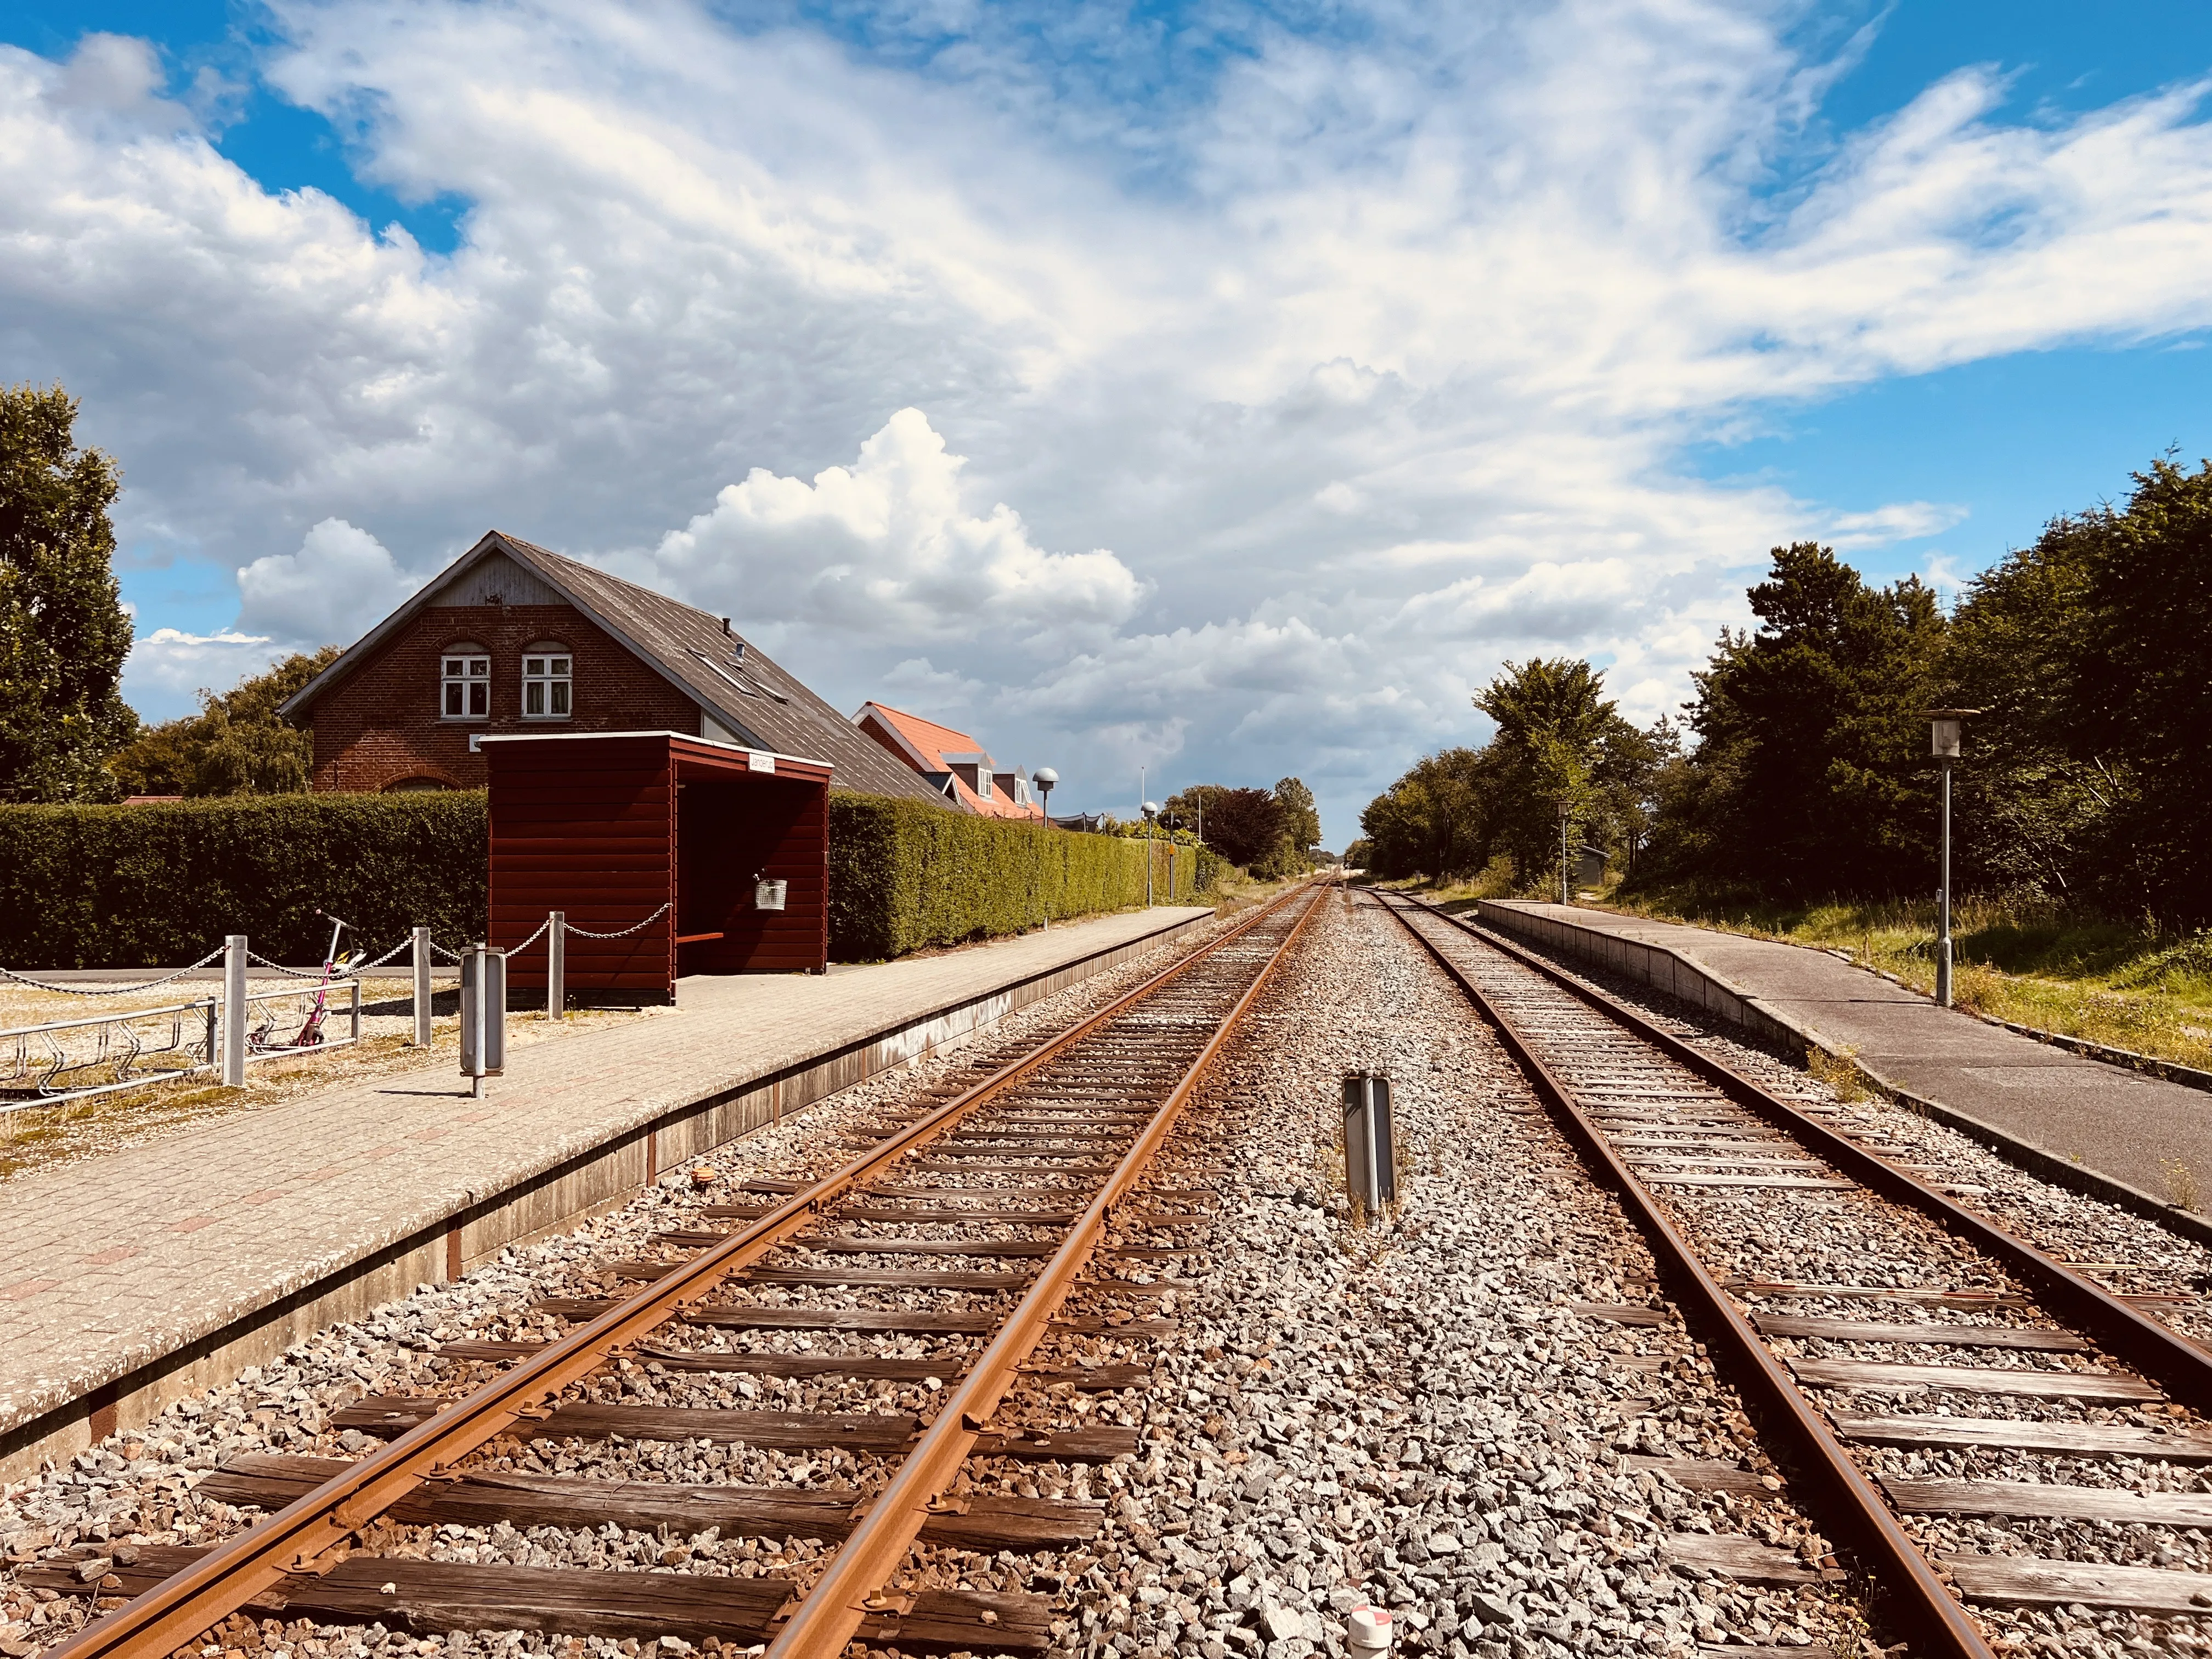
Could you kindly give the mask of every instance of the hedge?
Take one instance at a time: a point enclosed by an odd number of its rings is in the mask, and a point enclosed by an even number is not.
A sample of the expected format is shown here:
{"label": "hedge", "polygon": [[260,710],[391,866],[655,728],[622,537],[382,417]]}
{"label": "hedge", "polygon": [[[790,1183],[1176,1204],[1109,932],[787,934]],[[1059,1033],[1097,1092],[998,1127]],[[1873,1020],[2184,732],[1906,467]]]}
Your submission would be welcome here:
{"label": "hedge", "polygon": [[[312,794],[222,799],[131,806],[0,805],[0,965],[25,969],[173,966],[196,959],[234,931],[247,933],[257,953],[281,962],[319,961],[330,935],[318,909],[346,918],[357,942],[380,953],[421,924],[448,948],[484,935],[487,920],[487,800],[483,792],[374,795]],[[837,791],[830,801],[830,955],[838,961],[881,960],[919,948],[1019,932],[1042,920],[1113,910],[1145,899],[1145,844],[977,817],[927,804]],[[1177,897],[1211,887],[1218,863],[1212,854],[1154,846],[1156,896],[1167,901],[1171,862]]]}
{"label": "hedge", "polygon": [[[830,800],[830,932],[833,960],[879,960],[918,949],[1020,932],[1043,921],[1117,909],[1145,901],[1146,843],[1120,837],[1071,832],[945,810],[924,802],[836,792]],[[1153,843],[1155,898],[1168,902],[1172,869],[1175,897],[1185,902],[1212,886],[1220,864],[1212,853]]]}
{"label": "hedge", "polygon": [[486,797],[479,791],[390,795],[294,794],[124,806],[0,806],[0,963],[17,969],[174,966],[197,959],[232,932],[247,933],[256,953],[283,962],[319,962],[329,943],[329,923],[316,917],[318,908],[343,918],[356,928],[353,942],[382,951],[422,924],[448,947],[483,936],[487,915]]}

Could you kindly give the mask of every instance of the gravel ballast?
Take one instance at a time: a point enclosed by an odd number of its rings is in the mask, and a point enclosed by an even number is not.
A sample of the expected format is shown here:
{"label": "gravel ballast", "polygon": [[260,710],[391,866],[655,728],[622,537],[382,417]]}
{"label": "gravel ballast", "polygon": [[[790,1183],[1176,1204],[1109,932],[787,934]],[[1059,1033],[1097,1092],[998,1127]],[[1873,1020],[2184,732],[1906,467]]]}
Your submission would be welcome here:
{"label": "gravel ballast", "polygon": [[[1083,1291],[1085,1310],[1175,1322],[1167,1336],[1054,1335],[1039,1364],[1157,1363],[1150,1388],[1101,1393],[1029,1383],[1007,1400],[1002,1422],[1134,1427],[1139,1451],[1102,1464],[970,1465],[969,1490],[1103,1504],[1103,1527],[1091,1544],[1027,1555],[918,1548],[914,1584],[1053,1597],[1056,1649],[1102,1659],[1289,1659],[1343,1652],[1346,1614],[1361,1601],[1392,1613],[1398,1652],[1496,1659],[1538,1653],[1673,1656],[1724,1646],[1874,1650],[1849,1581],[1760,1449],[1742,1409],[1659,1296],[1650,1252],[1551,1123],[1496,1037],[1392,917],[1333,893],[1165,1146],[1148,1186],[1200,1195],[1125,1205],[1106,1242],[1155,1254],[1093,1267],[1121,1285]],[[379,1443],[328,1419],[365,1395],[457,1393],[496,1369],[435,1352],[445,1342],[555,1335],[538,1302],[612,1294],[640,1261],[679,1260],[703,1206],[738,1200],[745,1177],[818,1174],[926,1104],[925,1092],[1019,1038],[1060,1026],[1164,965],[1159,954],[1010,1018],[965,1046],[858,1088],[697,1162],[602,1218],[306,1340],[280,1360],[0,1495],[0,1655],[21,1659],[82,1624],[85,1603],[21,1589],[13,1568],[69,1549],[106,1559],[137,1545],[215,1542],[257,1516],[193,1494],[209,1470],[246,1451],[359,1456]],[[944,1362],[945,1375],[894,1380],[695,1372],[641,1359],[595,1377],[581,1393],[607,1403],[932,1414],[976,1345],[963,1337],[753,1330],[746,1350]],[[819,1540],[541,1527],[407,1527],[377,1522],[366,1541],[379,1551],[450,1561],[793,1578],[804,1586],[834,1546]],[[862,1502],[890,1477],[892,1456],[684,1443],[507,1443],[487,1468],[611,1480],[806,1486]],[[2006,1212],[2039,1219],[2070,1258],[2144,1263],[2181,1288],[2197,1267],[2145,1251],[2147,1223],[2032,1181],[1946,1130],[1878,1103],[1860,1103],[1844,1124],[1888,1135]],[[1939,1237],[1815,1197],[1761,1216],[1716,1202],[1699,1212],[1718,1245],[1775,1274],[1838,1279],[1858,1256],[1956,1251]],[[641,1652],[653,1643],[235,1620],[209,1645],[209,1658]],[[1934,1520],[1922,1528],[1934,1546],[2206,1567],[2203,1536],[2069,1522]],[[1343,1193],[1341,1079],[1370,1067],[1389,1076],[1400,1139],[1401,1208],[1381,1218],[1357,1215]],[[2088,1654],[2187,1648],[2191,1625],[2062,1610],[1993,1619],[2026,1650]],[[1870,1453],[1883,1471],[2205,1489],[2197,1470],[2008,1463],[2002,1454]],[[1811,1582],[1756,1585],[1678,1562],[1713,1534],[1793,1556]],[[1802,1097],[1825,1092],[1799,1068],[1662,1010],[1677,1030]],[[1743,1492],[1688,1491],[1652,1464],[1667,1459],[1724,1463],[1748,1476]],[[991,1271],[1003,1261],[943,1250],[872,1253],[871,1269]],[[939,1245],[1025,1235],[961,1221],[896,1223],[902,1239]],[[841,1305],[921,1306],[943,1292],[882,1289],[843,1294]],[[660,1343],[672,1352],[737,1345],[722,1329],[692,1327]],[[1618,1324],[1592,1307],[1649,1307],[1656,1326]],[[755,1300],[807,1302],[814,1291],[763,1285]]]}

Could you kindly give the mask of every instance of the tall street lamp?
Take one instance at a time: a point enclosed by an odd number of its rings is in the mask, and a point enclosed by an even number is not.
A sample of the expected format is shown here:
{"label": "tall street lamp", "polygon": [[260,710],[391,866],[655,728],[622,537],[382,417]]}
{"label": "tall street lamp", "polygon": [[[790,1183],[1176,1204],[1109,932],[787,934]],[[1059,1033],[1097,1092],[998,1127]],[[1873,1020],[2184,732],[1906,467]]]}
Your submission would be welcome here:
{"label": "tall street lamp", "polygon": [[1557,805],[1559,822],[1561,868],[1560,872],[1561,901],[1562,905],[1571,904],[1571,878],[1568,857],[1568,834],[1572,809],[1569,802],[1562,800]]}
{"label": "tall street lamp", "polygon": [[1147,863],[1146,883],[1146,903],[1148,908],[1153,904],[1153,863],[1152,831],[1154,823],[1160,811],[1158,804],[1146,799],[1141,805],[1141,811],[1146,823]]}
{"label": "tall street lamp", "polygon": [[[1049,767],[1037,769],[1032,778],[1042,799],[1042,809],[1044,829],[1052,828],[1049,814],[1049,794],[1059,781],[1056,770]],[[1040,901],[1043,914],[1040,930],[1049,930],[1049,899],[1042,893],[1041,882]],[[1048,849],[1041,847],[1041,857],[1049,857]]]}
{"label": "tall street lamp", "polygon": [[1953,967],[1951,848],[1952,764],[1960,755],[1962,724],[1966,718],[1981,714],[1982,710],[1960,708],[1930,710],[1932,756],[1942,762],[1939,908],[1939,937],[1937,944],[1936,1001],[1946,1008],[1953,1005]]}

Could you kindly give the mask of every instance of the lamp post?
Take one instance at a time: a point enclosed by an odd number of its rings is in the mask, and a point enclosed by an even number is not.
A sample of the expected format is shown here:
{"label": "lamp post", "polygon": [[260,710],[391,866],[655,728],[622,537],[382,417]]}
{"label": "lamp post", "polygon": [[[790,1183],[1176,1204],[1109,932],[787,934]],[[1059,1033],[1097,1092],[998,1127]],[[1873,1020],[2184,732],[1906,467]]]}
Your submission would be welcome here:
{"label": "lamp post", "polygon": [[[1043,826],[1048,830],[1051,826],[1049,813],[1049,794],[1059,781],[1056,770],[1048,767],[1037,769],[1032,778],[1042,799]],[[1040,901],[1043,915],[1040,930],[1049,930],[1049,902],[1043,894],[1041,886]]]}
{"label": "lamp post", "polygon": [[1939,936],[1937,943],[1936,1002],[1947,1008],[1953,1004],[1953,967],[1951,848],[1952,764],[1960,755],[1963,719],[1982,713],[1978,709],[1936,709],[1929,712],[1931,723],[1931,754],[1942,763],[1939,909]]}
{"label": "lamp post", "polygon": [[1159,805],[1148,799],[1141,803],[1141,811],[1146,823],[1147,866],[1146,880],[1146,904],[1149,908],[1153,903],[1153,864],[1152,834],[1153,825],[1160,810]]}
{"label": "lamp post", "polygon": [[1565,906],[1571,903],[1568,852],[1568,834],[1572,809],[1569,802],[1562,799],[1557,807],[1559,822],[1561,867],[1560,874],[1561,903]]}

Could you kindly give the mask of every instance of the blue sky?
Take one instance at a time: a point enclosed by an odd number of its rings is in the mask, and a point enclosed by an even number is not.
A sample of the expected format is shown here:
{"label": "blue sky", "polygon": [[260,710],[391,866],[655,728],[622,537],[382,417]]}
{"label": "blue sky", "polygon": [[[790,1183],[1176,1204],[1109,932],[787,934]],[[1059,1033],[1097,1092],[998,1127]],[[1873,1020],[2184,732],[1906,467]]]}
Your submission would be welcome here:
{"label": "blue sky", "polygon": [[2187,88],[2212,73],[2212,7],[1616,0],[1411,6],[717,4],[691,0],[285,0],[270,6],[18,3],[0,18],[0,149],[21,191],[0,258],[0,333],[14,378],[63,378],[126,471],[120,573],[142,635],[127,689],[155,718],[290,649],[351,636],[493,523],[731,612],[838,703],[878,696],[981,730],[998,751],[1061,769],[1070,805],[1115,805],[1140,763],[1167,782],[1307,775],[1340,841],[1366,798],[1424,750],[1483,735],[1466,698],[1505,659],[1586,652],[1639,718],[1669,708],[1775,540],[1832,539],[1872,575],[1966,576],[2060,514],[2118,495],[2152,454],[2212,455],[2203,343],[2212,318],[2212,137]]}

